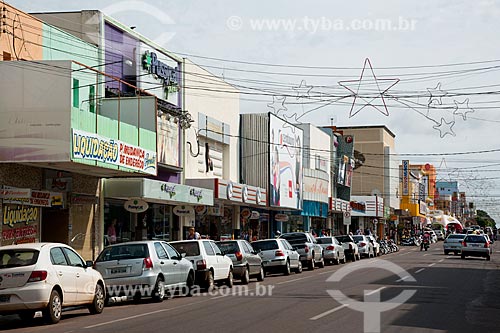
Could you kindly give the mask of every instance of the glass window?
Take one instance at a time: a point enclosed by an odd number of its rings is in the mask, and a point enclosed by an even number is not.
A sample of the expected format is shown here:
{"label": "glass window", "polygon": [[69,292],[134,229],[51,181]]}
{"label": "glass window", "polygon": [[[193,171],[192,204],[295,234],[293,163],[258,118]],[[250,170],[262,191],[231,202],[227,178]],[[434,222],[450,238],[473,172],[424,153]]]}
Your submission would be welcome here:
{"label": "glass window", "polygon": [[74,78],[73,79],[73,107],[78,108],[80,108],[79,91],[80,87],[79,86],[79,80]]}
{"label": "glass window", "polygon": [[246,241],[242,242],[244,249],[244,250],[246,253],[250,253],[254,252],[254,250],[250,244]]}
{"label": "glass window", "polygon": [[182,254],[185,253],[186,256],[198,256],[200,255],[200,251],[199,244],[197,241],[193,242],[178,242],[170,243],[178,252]]}
{"label": "glass window", "polygon": [[278,244],[276,240],[264,240],[262,241],[256,241],[251,243],[253,248],[258,251],[261,250],[261,251],[272,250],[278,249]]}
{"label": "glass window", "polygon": [[72,266],[85,267],[85,264],[83,260],[77,253],[72,250],[67,248],[63,248],[63,250],[66,255],[69,262],[69,265]]}
{"label": "glass window", "polygon": [[4,250],[0,252],[0,268],[15,267],[34,265],[37,261],[39,253],[37,250]]}
{"label": "glass window", "polygon": [[157,242],[154,243],[155,250],[159,259],[168,259],[168,257],[167,253],[165,249],[162,245],[161,243]]}
{"label": "glass window", "polygon": [[323,238],[318,238],[317,241],[318,244],[332,244],[333,242],[332,238],[328,237],[321,237]]}
{"label": "glass window", "polygon": [[165,243],[162,243],[166,251],[171,259],[177,259],[181,257],[179,253],[170,245],[168,243],[164,242]]}
{"label": "glass window", "polygon": [[222,253],[222,252],[218,246],[213,242],[210,242],[212,246],[215,251],[215,254],[221,255]]}
{"label": "glass window", "polygon": [[232,241],[228,242],[218,242],[217,244],[220,249],[226,254],[234,254],[239,251],[240,251],[239,247],[236,241]]}
{"label": "glass window", "polygon": [[208,256],[209,255],[215,255],[215,252],[210,243],[211,242],[205,241],[203,243],[205,250]]}
{"label": "glass window", "polygon": [[149,257],[149,252],[146,244],[121,244],[119,245],[111,246],[104,249],[99,256],[96,261],[101,262],[115,260],[132,259],[141,258],[145,258]]}
{"label": "glass window", "polygon": [[67,265],[66,257],[65,257],[63,252],[61,248],[57,247],[58,248],[52,248],[50,251],[50,255],[52,264],[55,265]]}

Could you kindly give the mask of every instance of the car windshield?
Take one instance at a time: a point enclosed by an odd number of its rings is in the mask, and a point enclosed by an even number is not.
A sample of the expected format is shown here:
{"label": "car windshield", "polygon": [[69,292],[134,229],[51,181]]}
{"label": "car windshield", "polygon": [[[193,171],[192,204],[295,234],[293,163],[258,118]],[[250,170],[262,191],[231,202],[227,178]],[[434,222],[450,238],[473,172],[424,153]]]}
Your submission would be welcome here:
{"label": "car windshield", "polygon": [[316,239],[318,244],[331,244],[333,243],[333,239],[329,237],[321,237]]}
{"label": "car windshield", "polygon": [[257,251],[261,250],[262,251],[279,249],[278,244],[276,240],[268,240],[266,241],[256,241],[251,243],[252,247]]}
{"label": "car windshield", "polygon": [[148,248],[146,244],[119,244],[121,245],[112,246],[105,248],[102,252],[98,257],[96,261],[98,262],[102,262],[114,260],[134,259],[141,258],[145,258],[149,257],[149,253]]}
{"label": "car windshield", "polygon": [[302,244],[307,242],[307,238],[306,235],[299,233],[295,234],[295,233],[293,234],[283,234],[281,237],[285,239],[291,244]]}
{"label": "car windshield", "polygon": [[184,242],[170,243],[180,254],[184,254],[187,256],[198,256],[200,255],[200,251],[199,244],[196,240],[192,242]]}
{"label": "car windshield", "polygon": [[237,242],[217,242],[216,244],[218,245],[221,250],[222,251],[227,254],[234,254],[240,250],[238,246]]}
{"label": "car windshield", "polygon": [[357,242],[364,241],[364,237],[362,236],[354,236],[352,237],[355,242]]}
{"label": "car windshield", "polygon": [[0,250],[0,268],[6,268],[27,266],[34,265],[37,261],[39,254],[39,250],[25,249],[12,249],[8,250]]}
{"label": "car windshield", "polygon": [[462,239],[466,236],[463,234],[453,234],[449,235],[447,239]]}
{"label": "car windshield", "polygon": [[350,242],[353,240],[348,236],[336,236],[337,240],[340,242]]}

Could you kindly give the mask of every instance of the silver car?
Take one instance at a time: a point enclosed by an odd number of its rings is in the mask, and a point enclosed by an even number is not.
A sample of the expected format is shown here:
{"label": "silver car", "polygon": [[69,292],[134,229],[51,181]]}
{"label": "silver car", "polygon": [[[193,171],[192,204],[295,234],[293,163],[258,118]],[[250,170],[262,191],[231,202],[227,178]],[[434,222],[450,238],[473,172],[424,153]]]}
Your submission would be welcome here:
{"label": "silver car", "polygon": [[364,235],[354,235],[352,237],[355,242],[358,246],[358,249],[360,256],[365,256],[368,258],[373,257],[375,256],[374,247],[372,243],[368,237]]}
{"label": "silver car", "polygon": [[334,237],[341,243],[342,247],[343,246],[346,257],[350,259],[353,262],[361,259],[360,254],[358,247],[358,246],[353,239],[351,235],[339,235]]}
{"label": "silver car", "polygon": [[461,259],[465,259],[466,256],[485,257],[489,262],[492,251],[491,246],[489,241],[485,235],[467,235],[462,242]]}
{"label": "silver car", "polygon": [[257,253],[249,242],[245,240],[230,240],[228,241],[221,241],[216,243],[225,255],[232,259],[233,263],[233,273],[235,278],[240,279],[243,284],[248,284],[251,277],[256,277],[258,281],[263,281],[265,275],[261,257]]}
{"label": "silver car", "polygon": [[451,252],[452,252],[456,255],[457,255],[461,252],[462,246],[462,242],[466,235],[464,234],[451,234],[443,241],[444,254],[447,255]]}
{"label": "silver car", "polygon": [[314,237],[310,233],[306,232],[293,232],[289,233],[284,233],[279,237],[286,239],[292,246],[296,248],[298,253],[300,254],[300,258],[302,265],[306,265],[309,270],[313,270],[317,264],[319,268],[324,268],[323,252],[323,248],[319,245]]}
{"label": "silver car", "polygon": [[195,277],[192,263],[181,256],[174,248],[164,241],[139,241],[116,244],[106,247],[99,255],[95,262],[95,267],[104,277],[109,297],[122,296],[132,296],[137,300],[144,296],[149,296],[159,302],[163,300],[167,291],[183,289],[187,291],[186,295],[191,295]]}
{"label": "silver car", "polygon": [[257,251],[262,259],[265,271],[265,273],[272,272],[282,272],[286,275],[290,274],[291,270],[293,270],[297,273],[302,273],[302,265],[299,254],[291,245],[287,240],[279,238],[277,239],[258,240],[251,243],[253,248]]}
{"label": "silver car", "polygon": [[332,263],[334,264],[345,263],[346,259],[344,249],[335,237],[320,237],[316,239],[316,240],[319,245],[323,247],[323,257],[326,263]]}

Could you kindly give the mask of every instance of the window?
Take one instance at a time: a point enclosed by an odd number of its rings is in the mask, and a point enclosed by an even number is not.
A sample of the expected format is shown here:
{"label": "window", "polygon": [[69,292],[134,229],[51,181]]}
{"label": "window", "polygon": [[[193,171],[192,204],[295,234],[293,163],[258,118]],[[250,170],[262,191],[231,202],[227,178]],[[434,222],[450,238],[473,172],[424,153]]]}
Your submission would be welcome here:
{"label": "window", "polygon": [[50,251],[50,255],[52,264],[55,265],[67,265],[66,257],[65,257],[63,252],[61,248],[57,247],[59,248],[52,248]]}
{"label": "window", "polygon": [[79,94],[79,88],[80,90],[79,84],[79,80],[74,78],[73,79],[73,107],[78,108],[79,108],[80,103]]}
{"label": "window", "polygon": [[215,254],[220,255],[222,255],[222,252],[218,246],[213,242],[211,242],[211,244],[215,251]]}
{"label": "window", "polygon": [[3,59],[4,61],[8,61],[12,60],[11,58],[11,54],[7,52],[4,51],[3,54]]}
{"label": "window", "polygon": [[155,242],[154,244],[155,250],[159,259],[168,259],[167,253],[165,249],[159,242]]}
{"label": "window", "polygon": [[247,253],[253,253],[254,251],[251,245],[246,241],[244,241],[243,244],[244,251]]}
{"label": "window", "polygon": [[203,243],[205,250],[208,256],[209,255],[213,255],[211,256],[215,255],[214,249],[212,247],[210,243],[211,242],[205,241]]}
{"label": "window", "polygon": [[83,267],[85,267],[85,263],[84,262],[79,255],[72,250],[71,250],[67,248],[63,248],[63,250],[67,257],[70,266]]}
{"label": "window", "polygon": [[0,251],[0,268],[14,267],[18,267],[34,265],[37,261],[39,253],[37,250],[31,250],[17,249],[15,250],[8,250]]}
{"label": "window", "polygon": [[180,254],[185,253],[186,256],[199,256],[200,254],[199,242],[177,242],[171,244]]}
{"label": "window", "polygon": [[179,259],[180,257],[179,253],[171,246],[165,242],[163,243],[162,243],[166,251],[171,259]]}
{"label": "window", "polygon": [[91,113],[95,113],[95,104],[96,106],[95,97],[95,88],[92,84],[89,88],[89,110]]}

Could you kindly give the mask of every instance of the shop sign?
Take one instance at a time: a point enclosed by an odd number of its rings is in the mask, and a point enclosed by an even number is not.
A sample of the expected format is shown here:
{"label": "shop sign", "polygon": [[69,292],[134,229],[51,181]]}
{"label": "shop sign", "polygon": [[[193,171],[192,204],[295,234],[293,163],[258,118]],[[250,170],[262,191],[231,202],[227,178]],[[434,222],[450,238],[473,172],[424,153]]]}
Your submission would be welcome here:
{"label": "shop sign", "polygon": [[71,202],[72,204],[81,205],[93,205],[98,203],[98,199],[96,196],[81,194],[72,193],[71,196]]}
{"label": "shop sign", "polygon": [[402,163],[402,176],[403,180],[402,187],[402,195],[404,196],[408,196],[409,194],[409,160],[403,160]]}
{"label": "shop sign", "polygon": [[244,185],[242,189],[242,199],[244,203],[248,202],[248,186]]}
{"label": "shop sign", "polygon": [[124,203],[124,208],[128,211],[134,213],[141,213],[146,211],[149,207],[148,203],[143,200],[139,199],[130,199]]}
{"label": "shop sign", "polygon": [[151,74],[155,75],[160,78],[163,82],[164,89],[168,97],[168,92],[177,92],[179,88],[178,75],[177,69],[170,66],[166,64],[159,60],[157,54],[154,52],[146,51],[142,57],[142,61],[143,69],[147,71]]}
{"label": "shop sign", "polygon": [[134,170],[153,175],[157,175],[157,169],[156,152],[152,151],[117,140],[101,136],[95,133],[90,133],[72,128],[72,159],[80,159],[97,161]]}
{"label": "shop sign", "polygon": [[257,211],[252,211],[251,216],[250,214],[250,219],[259,219],[260,217],[260,213]]}
{"label": "shop sign", "polygon": [[32,223],[38,221],[39,215],[39,211],[40,211],[38,207],[27,206],[21,205],[5,205],[3,208],[3,224],[13,228],[15,224],[23,223],[26,224]]}
{"label": "shop sign", "polygon": [[178,216],[183,216],[194,215],[195,210],[194,210],[193,206],[178,205],[173,208],[173,213]]}
{"label": "shop sign", "polygon": [[248,219],[251,215],[253,213],[249,210],[251,209],[246,208],[244,209],[242,209],[240,213],[241,217],[244,218]]}
{"label": "shop sign", "polygon": [[47,207],[63,207],[63,198],[62,193],[56,192],[42,191],[27,189],[23,189],[12,187],[6,187],[0,190],[0,198],[2,198],[4,203],[16,204],[32,206]]}
{"label": "shop sign", "polygon": [[205,215],[207,212],[207,206],[201,205],[197,206],[196,205],[194,209],[197,215]]}
{"label": "shop sign", "polygon": [[275,217],[275,221],[282,222],[287,222],[289,220],[289,216],[285,214],[276,214]]}

